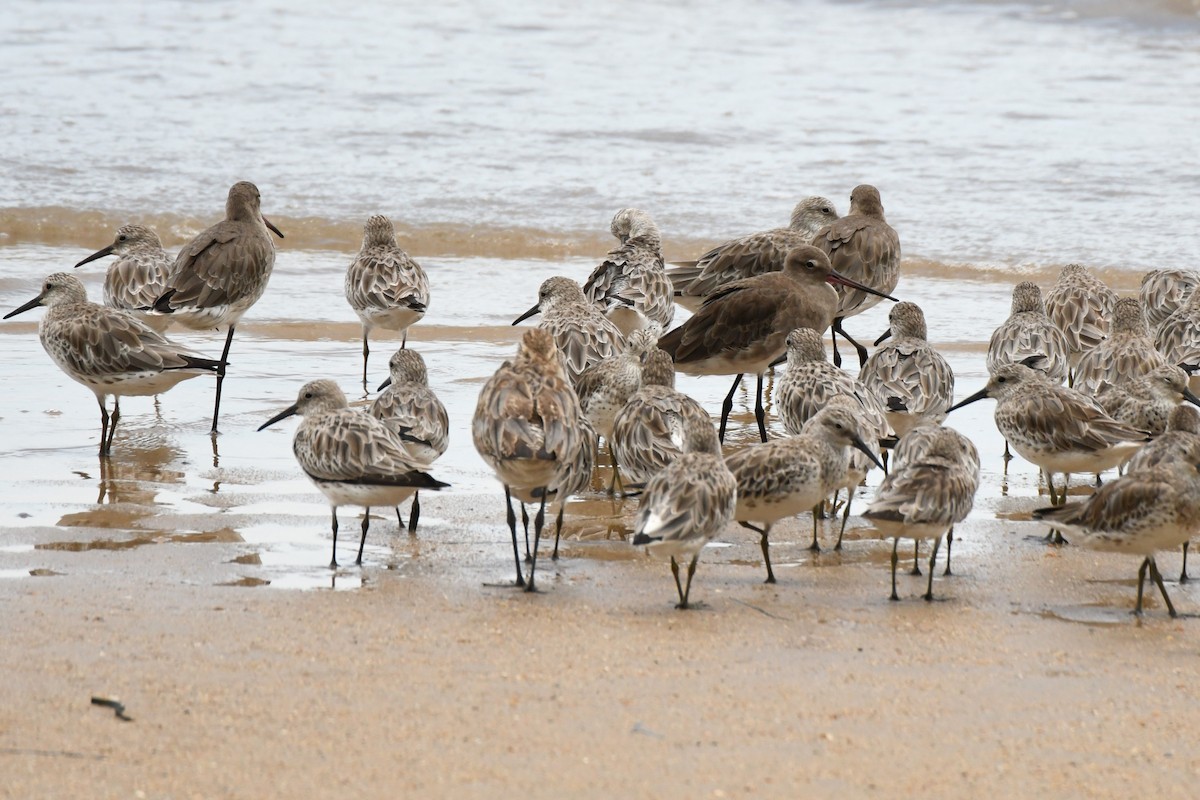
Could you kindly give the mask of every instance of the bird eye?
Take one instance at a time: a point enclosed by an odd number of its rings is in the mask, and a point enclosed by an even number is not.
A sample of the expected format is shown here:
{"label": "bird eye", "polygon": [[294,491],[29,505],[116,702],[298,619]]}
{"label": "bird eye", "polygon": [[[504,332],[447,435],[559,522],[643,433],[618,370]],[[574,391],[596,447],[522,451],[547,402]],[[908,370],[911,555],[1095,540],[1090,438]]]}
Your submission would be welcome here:
{"label": "bird eye", "polygon": [[312,392],[306,392],[304,395],[305,399],[310,399],[314,396]]}
{"label": "bird eye", "polygon": [[46,282],[43,288],[43,291],[48,291],[52,288],[53,284],[50,282]]}
{"label": "bird eye", "polygon": [[998,383],[1002,383],[1006,382],[1006,378],[1004,377],[1000,377],[996,379]]}
{"label": "bird eye", "polygon": [[118,241],[124,242],[128,239],[128,235],[122,234],[118,236]]}
{"label": "bird eye", "polygon": [[831,208],[827,206],[821,209],[823,213],[830,214],[834,213],[833,212],[832,208]]}

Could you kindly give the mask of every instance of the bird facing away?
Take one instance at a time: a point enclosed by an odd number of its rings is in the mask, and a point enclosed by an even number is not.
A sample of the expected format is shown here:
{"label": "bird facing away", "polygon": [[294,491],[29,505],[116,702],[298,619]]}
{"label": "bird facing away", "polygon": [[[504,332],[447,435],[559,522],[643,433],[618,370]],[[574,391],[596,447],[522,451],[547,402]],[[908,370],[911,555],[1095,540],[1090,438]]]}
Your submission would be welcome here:
{"label": "bird facing away", "polygon": [[344,285],[346,299],[362,323],[363,351],[363,384],[367,384],[368,339],[371,329],[377,327],[398,332],[402,335],[402,350],[406,345],[408,327],[424,318],[430,298],[430,290],[426,274],[419,264],[398,246],[393,223],[385,215],[372,215],[365,224],[361,249],[347,269]]}
{"label": "bird facing away", "polygon": [[[88,302],[85,288],[78,278],[66,273],[53,273],[44,280],[39,295],[3,317],[7,319],[43,305],[48,310],[39,323],[39,337],[45,351],[66,375],[93,391],[100,407],[102,425],[99,452],[100,456],[110,455],[117,424],[120,418],[119,400],[123,396],[145,396],[161,394],[186,379],[217,371],[219,363],[169,340],[128,312]],[[111,419],[106,407],[106,398],[114,395],[114,408]]]}
{"label": "bird facing away", "polygon": [[1040,289],[1036,284],[1027,281],[1017,284],[1013,290],[1010,317],[994,331],[989,341],[986,364],[989,374],[993,374],[1003,365],[1018,363],[1038,354],[1043,357],[1036,366],[1057,384],[1066,380],[1070,366],[1070,350],[1066,337],[1054,322],[1047,316]]}
{"label": "bird facing away", "polygon": [[877,347],[890,337],[892,341],[872,354],[859,374],[859,380],[884,406],[888,423],[897,436],[901,437],[914,427],[927,420],[940,423],[946,417],[946,410],[953,401],[954,374],[947,360],[928,343],[925,317],[920,307],[910,302],[900,302],[893,306],[889,316],[889,329],[874,342]]}
{"label": "bird facing away", "polygon": [[154,302],[154,311],[175,315],[172,320],[190,329],[203,330],[227,326],[228,330],[217,373],[212,432],[217,432],[222,389],[234,330],[242,315],[262,296],[271,274],[275,259],[275,249],[270,234],[284,235],[260,213],[261,199],[258,188],[252,183],[243,181],[233,185],[228,192],[225,219],[204,231],[181,249],[167,279],[168,289]]}
{"label": "bird facing away", "polygon": [[1067,343],[1071,368],[1075,367],[1082,355],[1095,347],[1108,336],[1111,318],[1118,296],[1083,266],[1071,263],[1063,268],[1055,284],[1045,296],[1044,304],[1047,315],[1063,334]]}
{"label": "bird facing away", "polygon": [[[560,465],[578,456],[581,438],[586,435],[578,422],[583,416],[577,396],[568,379],[553,336],[549,331],[537,327],[524,333],[515,358],[502,364],[481,389],[472,423],[474,447],[505,487],[507,512],[517,573],[516,585],[533,592],[537,550],[544,522],[546,501],[560,476]],[[528,584],[523,576],[511,498],[514,493],[522,503],[537,502],[539,507],[535,522],[535,541]]]}
{"label": "bird facing away", "polygon": [[[1059,385],[1045,375],[1022,364],[1009,364],[1000,367],[991,376],[984,388],[951,407],[950,411],[988,397],[997,401],[994,417],[998,429],[1019,455],[1042,469],[1046,474],[1052,504],[1057,505],[1061,502],[1053,484],[1053,473],[1087,473],[1098,473],[1118,465],[1136,451],[1146,439],[1146,434],[1113,419],[1090,397],[1075,389]],[[1060,499],[1065,500],[1067,490],[1065,485]]]}
{"label": "bird facing away", "polygon": [[696,375],[737,375],[723,404],[718,437],[723,439],[735,392],[744,373],[754,373],[757,377],[755,413],[761,439],[766,442],[765,411],[762,404],[763,373],[786,349],[786,338],[795,328],[808,328],[821,333],[828,328],[837,309],[838,297],[831,284],[844,284],[874,294],[876,290],[834,272],[825,253],[812,246],[800,246],[789,252],[783,270],[733,282],[709,297],[699,311],[685,323],[664,336],[658,345],[673,356],[678,371]]}
{"label": "bird facing away", "polygon": [[844,318],[859,314],[875,306],[881,297],[888,297],[898,283],[901,258],[901,249],[898,234],[886,221],[879,192],[875,186],[861,184],[851,192],[849,213],[815,235],[813,244],[826,253],[834,270],[863,286],[838,289],[839,301],[836,317],[833,321],[834,365],[841,366],[841,360],[836,344],[836,336],[840,335],[857,350],[860,368],[867,359],[866,349],[846,334],[842,327]]}
{"label": "bird facing away", "polygon": [[648,356],[642,370],[641,387],[615,416],[610,444],[614,458],[621,466],[626,481],[625,488],[643,487],[650,479],[684,452],[684,432],[689,424],[712,423],[708,414],[698,402],[674,388],[674,369],[670,356],[656,348]]}
{"label": "bird facing away", "polygon": [[160,332],[165,331],[172,321],[171,316],[145,311],[167,290],[167,278],[173,259],[164,249],[157,234],[149,228],[141,225],[131,224],[119,227],[112,243],[78,262],[75,268],[110,255],[118,256],[107,269],[104,285],[104,305],[131,312],[148,326]]}
{"label": "bird facing away", "polygon": [[726,465],[737,480],[737,501],[734,517],[742,526],[758,533],[767,575],[765,583],[776,583],[770,559],[769,536],[772,526],[780,520],[813,510],[841,484],[841,477],[849,467],[849,448],[856,448],[878,464],[877,460],[863,438],[858,419],[847,406],[832,405],[818,412],[800,434],[742,448],[726,457]]}
{"label": "bird facing away", "polygon": [[636,330],[657,325],[660,331],[666,329],[673,319],[674,307],[670,282],[666,277],[659,229],[647,212],[633,208],[626,208],[617,212],[611,223],[611,231],[622,243],[607,254],[604,261],[595,268],[583,286],[584,295],[601,309],[626,338]]}
{"label": "bird facing away", "polygon": [[1103,381],[1114,384],[1134,379],[1168,363],[1166,358],[1156,350],[1145,319],[1140,300],[1133,298],[1122,298],[1115,304],[1109,337],[1081,357],[1075,372],[1074,387],[1088,393],[1094,393]]}
{"label": "bird facing away", "polygon": [[[429,467],[444,453],[448,445],[448,416],[445,407],[428,385],[427,369],[423,357],[415,350],[401,349],[393,354],[389,361],[389,376],[379,388],[380,393],[371,404],[368,413],[383,422],[401,441],[416,463]],[[410,535],[416,531],[420,513],[419,492],[414,492],[410,515],[407,525]],[[398,523],[404,524],[397,509]]]}
{"label": "bird facing away", "polygon": [[570,278],[556,276],[547,279],[540,285],[537,303],[511,323],[515,325],[539,313],[542,318],[539,327],[549,332],[565,360],[566,373],[573,387],[586,368],[621,351],[625,340],[619,329],[597,308],[586,299],[579,284]]}
{"label": "bird facing away", "polygon": [[[678,609],[689,608],[690,587],[700,552],[708,541],[727,526],[733,517],[737,496],[737,482],[722,458],[720,445],[710,421],[690,420],[684,432],[684,453],[649,480],[642,496],[631,541],[634,546],[644,546],[651,555],[669,558],[679,597]],[[680,582],[678,561],[689,559],[686,586]]]}
{"label": "bird facing away", "polygon": [[706,298],[733,281],[782,270],[788,252],[799,245],[812,245],[815,234],[839,218],[833,203],[824,197],[812,196],[800,201],[793,209],[789,226],[754,233],[725,242],[708,251],[693,262],[677,262],[667,275],[672,284],[676,302],[693,313],[698,310]]}
{"label": "bird facing away", "polygon": [[332,509],[333,546],[330,567],[337,568],[336,548],[338,531],[337,508],[342,505],[356,505],[365,507],[356,565],[361,565],[372,505],[397,506],[419,489],[439,490],[450,485],[435,479],[423,470],[424,466],[413,459],[402,443],[383,422],[370,415],[349,407],[342,390],[332,380],[316,380],[302,386],[295,403],[260,426],[259,431],[293,415],[303,417],[293,439],[293,452],[303,472],[326,497]]}
{"label": "bird facing away", "polygon": [[1145,273],[1140,284],[1139,297],[1142,302],[1148,324],[1152,332],[1156,331],[1161,324],[1190,298],[1195,288],[1200,285],[1200,272],[1184,269],[1159,269]]}
{"label": "bird facing away", "polygon": [[1140,377],[1114,385],[1104,382],[1096,394],[1096,400],[1106,412],[1115,419],[1139,430],[1145,431],[1153,438],[1166,431],[1169,415],[1183,400],[1200,406],[1200,399],[1189,390],[1187,373],[1181,368],[1167,363]]}
{"label": "bird facing away", "polygon": [[1034,511],[1035,518],[1075,534],[1074,540],[1085,546],[1104,551],[1135,554],[1144,557],[1138,572],[1138,592],[1134,613],[1141,616],[1143,608],[1143,589],[1147,568],[1160,591],[1171,617],[1178,615],[1165,588],[1155,560],[1157,551],[1182,545],[1195,533],[1200,515],[1200,476],[1194,461],[1180,461],[1128,473],[1102,486],[1088,500]]}
{"label": "bird facing away", "polygon": [[[1193,292],[1178,308],[1161,322],[1154,337],[1154,346],[1169,363],[1183,365],[1200,365],[1200,293]],[[1200,389],[1200,376],[1194,375],[1192,379],[1193,390]]]}
{"label": "bird facing away", "polygon": [[920,453],[912,454],[885,477],[873,501],[863,516],[874,524],[881,533],[894,539],[891,561],[892,582],[891,601],[899,600],[896,588],[897,551],[900,538],[930,539],[934,542],[930,558],[928,584],[924,600],[933,601],[932,586],[936,557],[942,538],[969,514],[979,482],[978,452],[968,439],[950,428],[938,427],[923,445]]}

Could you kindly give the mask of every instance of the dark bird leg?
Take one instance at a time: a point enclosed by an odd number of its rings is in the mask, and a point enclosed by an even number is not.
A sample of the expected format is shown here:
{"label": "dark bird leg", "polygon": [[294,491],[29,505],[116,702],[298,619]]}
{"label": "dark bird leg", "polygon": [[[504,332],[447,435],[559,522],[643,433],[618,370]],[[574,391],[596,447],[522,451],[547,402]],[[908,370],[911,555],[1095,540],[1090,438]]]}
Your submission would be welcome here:
{"label": "dark bird leg", "polygon": [[507,510],[507,521],[510,528],[516,568],[516,586],[521,587],[525,587],[525,582],[523,574],[517,539],[516,528],[516,516],[512,506],[511,493],[509,487],[505,485],[506,502]]}
{"label": "dark bird leg", "polygon": [[676,584],[678,597],[680,602],[675,606],[678,608],[685,608],[684,592],[679,575],[679,566],[674,556],[671,556],[670,563],[673,576]]}
{"label": "dark bird leg", "polygon": [[893,551],[891,557],[891,568],[892,588],[891,595],[889,599],[893,601],[899,601],[896,585],[896,576],[898,561],[898,544],[899,540],[898,537],[894,539]]}
{"label": "dark bird leg", "polygon": [[419,492],[414,492],[408,525],[408,531],[410,535],[415,535],[417,529],[420,513],[419,496]]}
{"label": "dark bird leg", "polygon": [[840,551],[842,547],[843,538],[850,511],[850,506],[854,493],[854,489],[849,489],[847,498],[843,513],[841,525],[838,538],[834,548],[835,551]]}
{"label": "dark bird leg", "polygon": [[216,392],[212,425],[212,433],[218,433],[218,421],[220,406],[223,383],[225,376],[228,356],[234,334],[235,328],[232,324],[228,331],[227,336],[217,370],[216,387]]}
{"label": "dark bird leg", "polygon": [[685,609],[689,608],[689,604],[690,588],[697,565],[699,553],[697,553],[692,559],[688,567],[686,584],[683,592],[681,605],[677,607],[681,609]]}
{"label": "dark bird leg", "polygon": [[760,534],[760,544],[767,572],[767,577],[764,583],[773,584],[777,582],[773,572],[769,554],[769,533],[771,525],[767,524],[764,528],[760,528],[748,522],[743,521],[739,521],[739,524],[744,527]]}
{"label": "dark bird leg", "polygon": [[525,591],[532,592],[536,591],[534,578],[536,567],[536,563],[541,534],[544,526],[545,516],[545,507],[547,490],[543,489],[539,504],[539,508],[534,520],[535,532],[534,545],[532,553],[531,568],[528,582]]}
{"label": "dark bird leg", "polygon": [[1150,559],[1146,558],[1139,567],[1138,574],[1138,581],[1137,598],[1133,614],[1137,616],[1141,616],[1143,612],[1143,590],[1145,577],[1150,563]]}
{"label": "dark bird leg", "polygon": [[120,418],[119,396],[114,396],[114,409],[110,418],[108,436],[107,442],[104,447],[104,452],[111,456],[113,442],[118,422]]}
{"label": "dark bird leg", "polygon": [[395,509],[398,523],[398,527],[402,529],[407,525],[402,514],[400,507],[397,505]]}
{"label": "dark bird leg", "polygon": [[945,576],[951,576],[951,555],[952,545],[954,538],[954,530],[951,526],[947,535],[947,555],[946,553],[947,560],[946,567],[943,574]]}
{"label": "dark bird leg", "polygon": [[733,401],[733,397],[739,387],[743,374],[738,374],[735,378],[733,384],[722,405],[722,412],[719,427],[719,441],[723,442],[728,420],[732,407]]}
{"label": "dark bird leg", "polygon": [[560,506],[557,513],[555,542],[552,554],[552,560],[557,561],[559,556],[559,544],[562,528],[565,504],[565,499]]}
{"label": "dark bird leg", "polygon": [[368,339],[368,330],[364,327],[362,340],[363,342],[363,382],[364,388],[368,387],[367,377],[368,369],[369,348]]}
{"label": "dark bird leg", "polygon": [[1155,559],[1151,557],[1148,559],[1151,576],[1157,585],[1167,607],[1170,617],[1174,618],[1178,616],[1177,612],[1168,596],[1160,573],[1157,567]]}
{"label": "dark bird leg", "polygon": [[339,526],[337,516],[337,506],[332,507],[332,523],[331,525],[333,542],[331,560],[329,566],[331,568],[337,568],[338,564],[336,558],[336,549]]}
{"label": "dark bird leg", "polygon": [[767,433],[765,423],[765,410],[763,404],[763,389],[764,377],[762,372],[757,375],[756,388],[756,396],[755,415],[760,435],[761,441],[765,443],[767,440]]}
{"label": "dark bird leg", "polygon": [[932,602],[933,598],[932,586],[935,567],[935,562],[941,539],[939,538],[934,541],[929,563],[929,573],[927,591],[923,598],[928,602]]}
{"label": "dark bird leg", "polygon": [[820,512],[821,505],[819,503],[816,507],[815,505],[812,512],[813,522],[813,539],[811,544],[808,549],[814,552],[820,552],[821,549],[818,538],[818,515]]}
{"label": "dark bird leg", "polygon": [[107,448],[109,421],[109,414],[106,407],[105,401],[105,397],[102,395],[97,397],[101,413],[102,428],[99,449],[99,456],[102,458],[109,455]]}
{"label": "dark bird leg", "polygon": [[910,573],[911,575],[918,576],[923,575],[919,567],[919,539],[914,539],[914,548],[913,567]]}
{"label": "dark bird leg", "polygon": [[522,521],[524,530],[525,544],[525,562],[529,563],[531,559],[529,536],[529,517],[524,502],[521,502]]}
{"label": "dark bird leg", "polygon": [[[868,355],[866,348],[845,332],[842,326],[843,317],[839,317],[835,319],[833,326],[833,331],[838,334],[856,349],[860,363],[860,368],[865,365]],[[836,355],[835,358],[835,366],[841,366],[836,363]]]}
{"label": "dark bird leg", "polygon": [[362,558],[369,525],[369,520],[370,508],[366,506],[361,526],[361,534],[360,545],[355,563],[357,567],[362,565]]}
{"label": "dark bird leg", "polygon": [[1184,542],[1182,548],[1183,556],[1182,571],[1179,579],[1179,583],[1186,583],[1190,581],[1187,571],[1187,558],[1189,546],[1189,542]]}
{"label": "dark bird leg", "polygon": [[836,317],[831,328],[831,341],[833,352],[833,364],[837,367],[841,368],[842,359],[837,344],[837,336],[841,329],[841,324],[844,317]]}

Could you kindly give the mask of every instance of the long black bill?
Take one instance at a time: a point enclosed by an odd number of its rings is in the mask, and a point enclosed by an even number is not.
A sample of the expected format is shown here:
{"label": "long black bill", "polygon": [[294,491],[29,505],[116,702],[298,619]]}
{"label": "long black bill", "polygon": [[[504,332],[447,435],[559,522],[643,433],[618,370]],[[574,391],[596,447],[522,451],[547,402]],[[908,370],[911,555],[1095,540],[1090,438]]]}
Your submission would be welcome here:
{"label": "long black bill", "polygon": [[296,414],[298,410],[298,406],[295,404],[289,407],[260,426],[257,430],[260,431],[280,421]]}
{"label": "long black bill", "polygon": [[883,465],[875,454],[861,438],[855,437],[851,445],[868,456],[875,465],[881,470],[885,470]]}
{"label": "long black bill", "polygon": [[882,333],[874,342],[873,345],[877,346],[892,336],[892,331],[890,327]]}
{"label": "long black bill", "polygon": [[540,304],[535,304],[532,308],[522,314],[511,323],[514,326],[527,319],[539,313],[540,311]]}
{"label": "long black bill", "polygon": [[42,298],[40,294],[39,296],[21,306],[5,315],[2,319],[8,319],[15,316],[42,305]]}
{"label": "long black bill", "polygon": [[390,376],[386,379],[378,386],[377,391],[382,391],[392,384],[392,379]]}
{"label": "long black bill", "polygon": [[957,409],[972,403],[989,397],[986,386],[984,388],[973,394],[956,404],[950,407],[946,412],[949,413]]}
{"label": "long black bill", "polygon": [[861,290],[874,295],[898,302],[898,299],[888,294],[881,292],[843,275],[835,271],[831,271],[829,275],[826,279],[829,283],[842,285]]}
{"label": "long black bill", "polygon": [[1184,399],[1189,402],[1196,406],[1200,406],[1200,397],[1198,397],[1187,388],[1185,387],[1183,394]]}
{"label": "long black bill", "polygon": [[111,255],[114,250],[115,245],[110,245],[90,255],[83,259],[74,266],[77,268],[98,259]]}
{"label": "long black bill", "polygon": [[281,239],[285,238],[283,233],[264,215],[260,215],[266,227],[277,236]]}

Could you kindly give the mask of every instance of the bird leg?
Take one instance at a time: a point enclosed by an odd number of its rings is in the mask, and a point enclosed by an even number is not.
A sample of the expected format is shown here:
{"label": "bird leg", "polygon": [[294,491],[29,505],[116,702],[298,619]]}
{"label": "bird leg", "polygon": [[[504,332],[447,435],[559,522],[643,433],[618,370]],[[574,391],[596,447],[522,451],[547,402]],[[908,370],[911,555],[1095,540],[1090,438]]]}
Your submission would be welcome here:
{"label": "bird leg", "polygon": [[1143,612],[1143,589],[1146,573],[1151,559],[1146,558],[1139,567],[1138,574],[1138,579],[1137,598],[1133,614],[1137,616],[1141,616]]}
{"label": "bird leg", "polygon": [[505,484],[505,489],[507,512],[507,521],[510,528],[516,568],[516,586],[521,587],[525,587],[525,582],[523,574],[517,540],[516,527],[516,516],[512,506],[511,493],[509,487]]}
{"label": "bird leg", "polygon": [[814,552],[820,552],[821,549],[818,538],[818,514],[822,504],[819,504],[812,509],[813,525],[813,539],[811,544],[808,549]]}
{"label": "bird leg", "polygon": [[363,343],[363,383],[365,390],[368,386],[367,378],[369,353],[368,332],[364,326],[362,339]]}
{"label": "bird leg", "polygon": [[557,514],[555,542],[552,554],[552,560],[557,561],[559,556],[559,544],[562,528],[565,504],[565,500],[561,503]]}
{"label": "bird leg", "polygon": [[532,560],[531,558],[529,538],[529,517],[523,501],[521,501],[522,521],[524,530],[525,544],[525,562],[528,563]]}
{"label": "bird leg", "polygon": [[1168,596],[1160,573],[1157,567],[1155,559],[1152,557],[1148,559],[1151,576],[1158,587],[1168,610],[1170,617],[1174,618],[1178,616],[1177,612]]}
{"label": "bird leg", "polygon": [[755,415],[760,435],[761,441],[765,443],[767,440],[767,433],[765,423],[765,410],[763,404],[763,387],[764,377],[762,372],[757,375],[756,388],[756,396]]}
{"label": "bird leg", "polygon": [[109,455],[107,448],[109,420],[109,414],[106,407],[104,396],[99,396],[98,401],[101,412],[102,428],[99,449],[99,456],[102,458]]}
{"label": "bird leg", "polygon": [[1190,579],[1187,572],[1187,558],[1189,546],[1189,542],[1184,542],[1182,547],[1183,557],[1182,571],[1179,579],[1179,583],[1187,583]]}
{"label": "bird leg", "polygon": [[689,604],[690,588],[698,561],[699,553],[693,556],[688,568],[686,584],[682,596],[682,602],[677,608],[684,609],[689,608]]}
{"label": "bird leg", "polygon": [[113,442],[118,422],[120,418],[119,396],[114,396],[114,410],[110,417],[107,443],[105,445],[105,453],[111,455]]}
{"label": "bird leg", "polygon": [[227,360],[234,334],[235,328],[232,324],[229,328],[217,370],[216,389],[212,427],[211,429],[213,433],[218,433],[218,421],[223,382],[226,374]]}
{"label": "bird leg", "polygon": [[743,374],[738,373],[730,390],[723,402],[718,434],[719,442],[723,442],[728,420],[732,407],[734,395],[739,387]]}
{"label": "bird leg", "polygon": [[942,575],[946,576],[951,575],[951,555],[952,545],[954,538],[954,530],[951,526],[947,535],[947,562],[945,570]]}
{"label": "bird leg", "polygon": [[677,593],[680,601],[676,607],[681,608],[685,607],[684,604],[684,594],[679,575],[679,566],[674,556],[670,556],[670,563],[677,589]]}
{"label": "bird leg", "polygon": [[919,567],[919,539],[914,539],[914,546],[913,567],[910,573],[911,575],[918,576],[923,575]]}
{"label": "bird leg", "polygon": [[[866,363],[868,355],[865,347],[859,343],[844,331],[842,324],[844,317],[839,317],[834,320],[831,337],[836,341],[834,334],[839,334],[856,349],[860,362],[860,368]],[[835,367],[840,365],[835,343]]]}
{"label": "bird leg", "polygon": [[369,520],[370,508],[366,506],[361,526],[361,533],[360,545],[357,558],[355,563],[357,567],[362,565],[362,557],[369,526]]}
{"label": "bird leg", "polygon": [[336,551],[337,537],[339,528],[337,516],[337,509],[336,506],[332,508],[332,533],[333,543],[331,559],[329,566],[331,568],[337,568],[338,564],[336,558]]}
{"label": "bird leg", "polygon": [[891,595],[889,599],[893,601],[899,601],[896,585],[896,576],[898,561],[898,537],[894,539],[893,551],[891,555],[891,568],[892,588]]}
{"label": "bird leg", "polygon": [[419,492],[414,492],[408,525],[408,531],[410,535],[415,535],[417,529],[420,513]]}
{"label": "bird leg", "polygon": [[528,582],[525,590],[528,592],[536,592],[534,576],[535,574],[537,557],[541,534],[544,526],[545,516],[545,508],[547,491],[543,489],[540,500],[538,511],[534,519],[535,532],[534,545],[532,553],[531,568]]}
{"label": "bird leg", "polygon": [[850,512],[850,507],[854,492],[853,488],[849,489],[847,498],[843,512],[842,521],[837,541],[834,548],[835,551],[840,551],[842,547],[842,543],[847,522]]}
{"label": "bird leg", "polygon": [[774,576],[769,554],[769,533],[771,526],[770,524],[765,525],[764,528],[760,528],[748,522],[743,521],[739,521],[739,524],[744,527],[760,534],[760,544],[767,572],[767,576],[765,583],[773,584],[777,582]]}
{"label": "bird leg", "polygon": [[932,602],[933,598],[932,587],[936,558],[941,539],[937,538],[934,542],[929,562],[929,573],[927,589],[924,599],[928,602]]}

